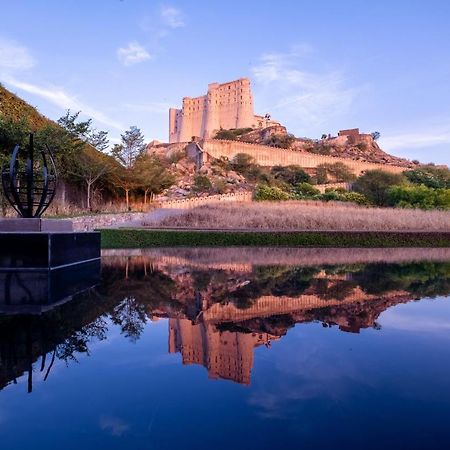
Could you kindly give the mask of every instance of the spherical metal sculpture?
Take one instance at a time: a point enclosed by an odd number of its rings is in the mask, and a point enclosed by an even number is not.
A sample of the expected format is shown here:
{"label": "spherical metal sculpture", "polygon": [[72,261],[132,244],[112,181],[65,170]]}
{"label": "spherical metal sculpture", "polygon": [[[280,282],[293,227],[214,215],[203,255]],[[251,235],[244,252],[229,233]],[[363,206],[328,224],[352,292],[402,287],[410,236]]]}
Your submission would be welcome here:
{"label": "spherical metal sculpture", "polygon": [[34,156],[34,149],[33,134],[30,134],[27,157],[25,161],[19,157],[22,155],[20,145],[15,145],[8,169],[2,171],[1,176],[3,189],[6,197],[9,202],[19,215],[25,218],[39,218],[49,206],[53,199],[56,191],[57,175],[54,159],[50,148],[46,145],[44,150],[40,150],[40,160],[35,161]]}

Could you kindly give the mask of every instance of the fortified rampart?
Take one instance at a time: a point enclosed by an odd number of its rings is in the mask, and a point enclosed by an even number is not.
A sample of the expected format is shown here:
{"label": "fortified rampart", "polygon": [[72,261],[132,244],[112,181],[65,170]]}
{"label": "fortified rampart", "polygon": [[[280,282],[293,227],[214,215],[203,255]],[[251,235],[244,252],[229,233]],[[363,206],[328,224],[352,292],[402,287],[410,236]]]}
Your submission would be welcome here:
{"label": "fortified rampart", "polygon": [[284,166],[293,165],[297,165],[307,169],[309,168],[313,169],[322,164],[332,164],[338,162],[342,163],[351,168],[357,176],[368,170],[380,169],[386,171],[394,173],[400,173],[408,169],[406,168],[392,165],[372,163],[346,158],[312,154],[307,152],[297,151],[272,147],[263,145],[230,140],[205,139],[199,144],[204,153],[203,161],[207,162],[209,157],[215,158],[226,157],[231,160],[239,153],[246,153],[253,157],[256,163],[262,166],[272,166],[279,165]]}

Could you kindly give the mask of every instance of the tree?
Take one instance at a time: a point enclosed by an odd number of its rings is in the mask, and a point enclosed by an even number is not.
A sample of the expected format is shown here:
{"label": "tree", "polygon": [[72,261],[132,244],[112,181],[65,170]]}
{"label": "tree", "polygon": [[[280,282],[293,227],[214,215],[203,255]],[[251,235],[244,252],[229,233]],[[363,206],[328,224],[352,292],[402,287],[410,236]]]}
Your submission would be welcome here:
{"label": "tree", "polygon": [[108,132],[104,131],[91,130],[91,131],[87,139],[87,142],[99,151],[105,151],[109,147]]}
{"label": "tree", "polygon": [[358,178],[353,185],[353,189],[354,191],[364,195],[371,203],[380,206],[387,206],[389,203],[389,195],[387,191],[391,186],[400,185],[405,181],[404,177],[399,174],[395,174],[379,170],[372,170],[367,172]]}
{"label": "tree", "polygon": [[66,115],[58,119],[57,123],[68,132],[70,136],[74,139],[78,139],[86,142],[91,131],[91,127],[92,119],[88,119],[87,121],[77,121],[81,112],[81,110],[73,114],[70,113],[70,109],[66,110]]}
{"label": "tree", "polygon": [[378,140],[380,138],[381,134],[379,131],[375,131],[371,133],[371,135],[374,141],[375,139],[375,141]]}
{"label": "tree", "polygon": [[352,171],[348,166],[341,162],[331,163],[324,163],[317,166],[316,171],[316,180],[318,184],[325,184],[329,182],[329,175],[333,182],[349,182],[353,181],[357,178]]}
{"label": "tree", "polygon": [[113,171],[113,169],[109,161],[106,161],[106,158],[102,158],[98,155],[93,155],[88,153],[87,149],[84,149],[76,158],[73,166],[69,172],[71,175],[84,181],[86,185],[86,205],[88,210],[92,209],[91,203],[93,188],[104,176]]}
{"label": "tree", "polygon": [[129,130],[125,131],[121,136],[121,144],[116,144],[111,151],[112,155],[122,164],[129,169],[133,167],[137,159],[144,153],[146,146],[144,142],[144,137],[140,129],[135,126],[131,126]]}
{"label": "tree", "polygon": [[175,180],[174,176],[170,174],[159,158],[153,156],[143,155],[136,161],[135,170],[139,185],[144,190],[144,204],[147,204],[147,197],[150,192],[151,196],[161,193],[165,189],[171,186]]}
{"label": "tree", "polygon": [[125,193],[126,207],[128,211],[130,210],[129,199],[129,193],[140,186],[140,183],[136,176],[136,173],[133,167],[130,168],[120,165],[114,173],[113,178],[113,184],[118,187],[122,189]]}

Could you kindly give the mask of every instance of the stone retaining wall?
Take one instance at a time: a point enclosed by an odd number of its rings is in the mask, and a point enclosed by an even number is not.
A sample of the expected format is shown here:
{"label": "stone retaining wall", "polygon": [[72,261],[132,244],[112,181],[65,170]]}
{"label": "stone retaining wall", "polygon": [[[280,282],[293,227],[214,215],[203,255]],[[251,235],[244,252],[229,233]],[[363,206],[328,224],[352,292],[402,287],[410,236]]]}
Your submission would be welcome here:
{"label": "stone retaining wall", "polygon": [[205,204],[229,202],[248,202],[252,201],[252,193],[247,191],[246,192],[226,194],[214,195],[203,197],[197,197],[175,200],[160,201],[159,205],[160,207],[167,208],[186,209]]}
{"label": "stone retaining wall", "polygon": [[272,166],[279,165],[283,166],[292,165],[298,165],[304,168],[316,168],[318,165],[326,163],[331,164],[338,162],[344,163],[358,176],[365,171],[370,170],[379,169],[393,173],[400,173],[408,169],[407,168],[385,164],[371,163],[345,158],[322,155],[318,155],[306,152],[278,148],[262,145],[230,140],[203,140],[200,145],[204,152],[211,157],[218,158],[224,156],[231,160],[237,153],[246,153],[253,157],[256,163],[262,166]]}
{"label": "stone retaining wall", "polygon": [[103,214],[88,216],[81,216],[71,219],[73,223],[74,231],[91,231],[98,228],[109,228],[122,225],[122,224],[133,221],[142,221],[148,213],[119,213],[117,214]]}

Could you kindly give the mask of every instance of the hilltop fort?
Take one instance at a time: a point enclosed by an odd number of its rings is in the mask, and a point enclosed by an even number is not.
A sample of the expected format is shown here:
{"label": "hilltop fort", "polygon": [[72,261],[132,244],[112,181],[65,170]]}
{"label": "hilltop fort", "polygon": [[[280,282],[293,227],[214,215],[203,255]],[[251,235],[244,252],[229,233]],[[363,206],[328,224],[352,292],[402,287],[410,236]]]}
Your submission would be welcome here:
{"label": "hilltop fort", "polygon": [[254,115],[253,104],[253,99],[250,82],[246,77],[222,84],[214,83],[209,84],[207,94],[199,97],[184,97],[182,103],[182,109],[169,108],[169,143],[189,142],[193,136],[203,139],[213,137],[219,129],[233,129],[260,128],[279,124],[270,119],[269,115],[263,116]]}

